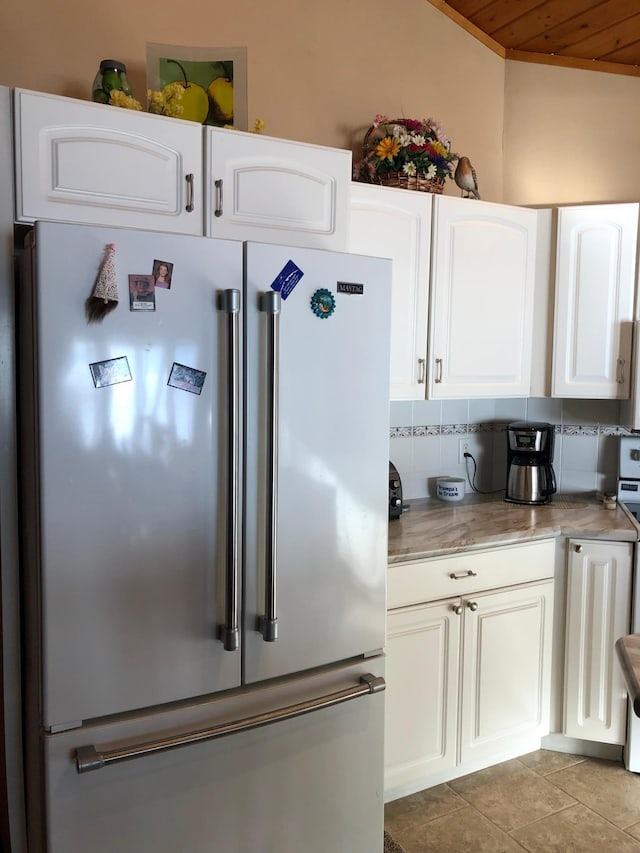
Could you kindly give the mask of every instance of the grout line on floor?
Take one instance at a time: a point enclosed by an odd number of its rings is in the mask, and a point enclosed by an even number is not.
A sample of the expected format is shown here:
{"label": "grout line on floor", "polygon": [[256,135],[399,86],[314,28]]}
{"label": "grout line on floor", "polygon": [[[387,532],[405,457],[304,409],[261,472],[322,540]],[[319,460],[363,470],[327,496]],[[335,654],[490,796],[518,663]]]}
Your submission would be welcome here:
{"label": "grout line on floor", "polygon": [[549,770],[545,772],[533,767],[531,767],[521,760],[521,757],[516,759],[522,766],[534,772],[542,778],[548,779],[549,777],[588,761],[588,756],[576,757],[576,760],[560,768]]}

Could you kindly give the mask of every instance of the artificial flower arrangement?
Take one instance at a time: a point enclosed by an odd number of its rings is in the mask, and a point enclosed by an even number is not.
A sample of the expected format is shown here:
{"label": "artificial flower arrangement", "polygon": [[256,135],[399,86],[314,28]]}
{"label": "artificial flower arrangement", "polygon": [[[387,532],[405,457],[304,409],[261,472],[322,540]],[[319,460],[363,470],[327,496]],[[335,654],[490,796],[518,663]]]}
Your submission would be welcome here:
{"label": "artificial flower arrangement", "polygon": [[378,114],[365,136],[363,147],[363,159],[354,165],[354,176],[356,180],[434,192],[442,192],[445,180],[453,177],[454,165],[457,155],[451,152],[451,145],[440,124],[432,119],[391,119]]}
{"label": "artificial flower arrangement", "polygon": [[[182,100],[184,92],[184,88],[181,83],[177,82],[166,85],[162,91],[147,90],[148,112],[155,114],[176,117],[180,117],[183,112]],[[109,104],[115,106],[127,109],[143,111],[142,104],[135,98],[118,89],[112,89],[109,94]]]}
{"label": "artificial flower arrangement", "polygon": [[[175,82],[166,85],[161,91],[147,90],[148,112],[154,114],[172,117],[181,117],[183,113],[182,101],[185,89],[182,83]],[[141,103],[133,97],[120,90],[112,89],[109,94],[109,105],[140,111],[144,110]],[[254,123],[252,133],[263,134],[265,129],[265,123],[263,119],[257,118]],[[225,127],[233,129],[233,125],[225,125]]]}

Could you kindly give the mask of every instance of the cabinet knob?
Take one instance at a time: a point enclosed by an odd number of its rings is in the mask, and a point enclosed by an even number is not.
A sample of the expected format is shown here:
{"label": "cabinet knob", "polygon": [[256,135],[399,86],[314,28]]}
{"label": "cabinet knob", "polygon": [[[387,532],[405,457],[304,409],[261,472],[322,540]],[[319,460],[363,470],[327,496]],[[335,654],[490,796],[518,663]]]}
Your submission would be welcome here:
{"label": "cabinet knob", "polygon": [[451,609],[455,614],[460,616],[463,612],[463,606],[460,604],[455,604],[457,605],[452,605]]}
{"label": "cabinet knob", "polygon": [[478,603],[474,601],[470,602],[467,602],[467,607],[470,611],[474,612],[478,610]]}
{"label": "cabinet knob", "polygon": [[449,574],[450,579],[457,580],[461,579],[465,579],[469,577],[476,577],[477,573],[472,570],[462,571],[457,573],[453,572]]}
{"label": "cabinet knob", "polygon": [[574,547],[576,553],[581,553],[583,549],[583,546],[580,544],[576,544]]}
{"label": "cabinet knob", "polygon": [[417,379],[418,384],[425,384],[425,365],[426,361],[423,357],[418,359],[419,370],[418,381]]}
{"label": "cabinet knob", "polygon": [[434,380],[435,383],[438,384],[442,383],[443,358],[435,358],[436,368],[436,376]]}

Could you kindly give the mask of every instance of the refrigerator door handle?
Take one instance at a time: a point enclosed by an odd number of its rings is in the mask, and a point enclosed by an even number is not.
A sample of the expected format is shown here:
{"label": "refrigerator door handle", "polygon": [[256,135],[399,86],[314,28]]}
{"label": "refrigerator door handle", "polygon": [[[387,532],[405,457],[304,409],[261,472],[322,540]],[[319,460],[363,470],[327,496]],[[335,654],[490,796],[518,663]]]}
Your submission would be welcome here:
{"label": "refrigerator door handle", "polygon": [[267,725],[301,716],[308,713],[337,705],[356,698],[385,691],[386,685],[384,678],[370,674],[362,675],[357,685],[328,694],[281,708],[197,731],[159,739],[155,741],[103,751],[98,749],[93,745],[88,745],[78,748],[75,753],[76,769],[79,774],[99,769],[110,764],[121,762],[139,757],[218,738],[227,735],[251,730]]}
{"label": "refrigerator door handle", "polygon": [[228,314],[227,355],[227,464],[228,481],[226,491],[227,501],[225,624],[221,627],[220,638],[226,651],[237,651],[239,647],[239,597],[238,592],[239,570],[239,546],[240,428],[239,420],[240,410],[239,318],[241,298],[239,290],[230,289],[218,294],[218,309]]}
{"label": "refrigerator door handle", "polygon": [[261,294],[260,310],[268,315],[267,344],[267,412],[268,416],[267,431],[267,464],[266,469],[267,491],[266,496],[265,565],[265,613],[258,621],[257,630],[261,633],[265,642],[277,641],[278,629],[276,588],[277,562],[276,556],[277,540],[277,492],[278,452],[279,388],[279,322],[281,306],[281,296],[279,292],[271,290]]}

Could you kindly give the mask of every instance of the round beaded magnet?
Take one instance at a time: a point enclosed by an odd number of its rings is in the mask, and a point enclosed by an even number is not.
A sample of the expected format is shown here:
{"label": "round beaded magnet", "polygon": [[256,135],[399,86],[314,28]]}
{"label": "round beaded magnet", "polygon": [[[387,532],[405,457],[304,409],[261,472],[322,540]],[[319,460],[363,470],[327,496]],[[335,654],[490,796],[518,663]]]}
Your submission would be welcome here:
{"label": "round beaded magnet", "polygon": [[334,313],[336,304],[334,295],[327,289],[323,288],[316,291],[311,298],[311,307],[315,315],[322,319],[330,317]]}

